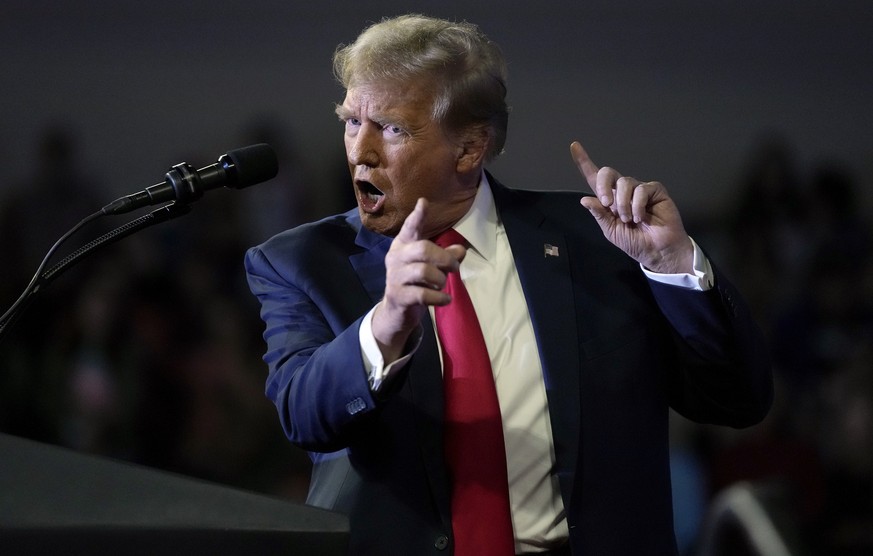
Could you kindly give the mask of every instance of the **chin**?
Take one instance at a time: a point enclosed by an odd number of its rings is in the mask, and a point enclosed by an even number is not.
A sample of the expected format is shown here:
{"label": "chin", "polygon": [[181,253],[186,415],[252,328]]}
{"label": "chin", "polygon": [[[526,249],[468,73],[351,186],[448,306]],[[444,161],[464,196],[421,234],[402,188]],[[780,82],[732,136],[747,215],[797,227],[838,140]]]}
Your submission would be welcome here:
{"label": "chin", "polygon": [[359,208],[359,212],[362,223],[364,227],[373,232],[390,237],[396,236],[402,226],[402,221],[398,222],[382,213],[378,214],[374,214],[363,211]]}

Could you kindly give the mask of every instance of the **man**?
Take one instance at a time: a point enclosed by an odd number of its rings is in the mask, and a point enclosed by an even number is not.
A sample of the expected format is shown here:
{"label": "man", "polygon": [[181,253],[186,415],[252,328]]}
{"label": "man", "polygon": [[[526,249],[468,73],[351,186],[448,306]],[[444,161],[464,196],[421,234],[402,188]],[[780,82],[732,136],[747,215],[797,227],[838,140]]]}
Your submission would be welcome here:
{"label": "man", "polygon": [[[506,134],[505,65],[497,47],[474,26],[418,16],[402,16],[375,24],[335,55],[334,68],[347,93],[336,111],[345,127],[345,145],[358,203],[358,209],[280,234],[246,254],[250,288],[261,300],[269,369],[267,389],[290,441],[313,452],[314,469],[308,503],[350,514],[352,554],[674,554],[667,434],[668,406],[697,421],[742,427],[761,421],[771,404],[772,386],[764,342],[737,293],[685,233],[678,211],[661,183],[641,181],[595,165],[578,142],[570,153],[596,196],[578,194],[507,189],[483,169],[501,151]],[[467,388],[467,392],[495,391],[501,438],[468,446],[460,458],[452,448],[465,429],[455,420],[456,366],[462,366],[444,314],[471,302],[487,351],[486,362],[469,367],[491,367],[485,387]],[[495,452],[500,463],[495,486],[470,485],[460,467],[489,460]],[[442,291],[459,273],[470,296]],[[501,509],[470,510],[494,494]],[[437,246],[450,228],[464,236]]]}

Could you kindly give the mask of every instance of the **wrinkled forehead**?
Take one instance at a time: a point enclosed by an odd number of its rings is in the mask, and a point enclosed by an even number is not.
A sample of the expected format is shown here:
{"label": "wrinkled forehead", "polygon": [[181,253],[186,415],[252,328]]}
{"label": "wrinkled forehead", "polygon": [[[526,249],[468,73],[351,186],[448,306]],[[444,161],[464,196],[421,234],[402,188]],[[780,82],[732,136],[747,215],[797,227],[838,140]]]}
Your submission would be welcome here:
{"label": "wrinkled forehead", "polygon": [[433,118],[436,95],[428,82],[392,80],[394,81],[368,82],[349,87],[340,108],[347,110],[357,111],[365,109],[369,112],[387,113],[402,112],[410,116],[416,112],[425,118]]}

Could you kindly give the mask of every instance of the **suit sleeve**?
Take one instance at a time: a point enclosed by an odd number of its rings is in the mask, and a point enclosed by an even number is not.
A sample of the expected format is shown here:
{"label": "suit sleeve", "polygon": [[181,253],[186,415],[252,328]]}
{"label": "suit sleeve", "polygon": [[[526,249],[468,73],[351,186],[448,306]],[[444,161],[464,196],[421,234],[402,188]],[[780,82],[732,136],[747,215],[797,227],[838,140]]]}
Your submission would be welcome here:
{"label": "suit sleeve", "polygon": [[341,278],[334,275],[332,280],[305,275],[303,268],[307,265],[297,265],[287,262],[285,257],[269,257],[262,248],[256,247],[247,251],[245,263],[249,287],[261,303],[261,315],[266,325],[264,337],[268,346],[264,359],[270,369],[265,393],[276,405],[282,426],[289,439],[298,446],[311,451],[328,452],[346,447],[348,438],[377,405],[371,394],[361,353],[358,333],[360,318],[349,323],[351,308],[336,305],[337,291],[329,295],[330,284],[342,284]]}
{"label": "suit sleeve", "polygon": [[750,313],[749,309],[738,292],[715,267],[715,286],[707,291],[691,291],[678,287],[650,281],[650,286],[660,309],[670,323],[679,346],[680,366],[673,373],[670,382],[671,406],[681,414],[698,422],[720,424],[739,428],[754,425],[764,418],[772,405],[773,391],[771,364],[765,339]]}

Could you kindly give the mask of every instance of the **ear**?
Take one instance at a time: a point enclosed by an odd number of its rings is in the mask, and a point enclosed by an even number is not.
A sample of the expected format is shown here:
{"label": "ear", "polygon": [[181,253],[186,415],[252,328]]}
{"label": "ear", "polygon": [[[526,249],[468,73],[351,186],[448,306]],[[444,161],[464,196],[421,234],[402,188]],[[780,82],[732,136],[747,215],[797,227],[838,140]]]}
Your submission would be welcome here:
{"label": "ear", "polygon": [[465,131],[459,138],[460,141],[457,147],[457,161],[456,170],[460,173],[465,173],[480,169],[484,164],[491,141],[491,137],[487,126],[476,126]]}

